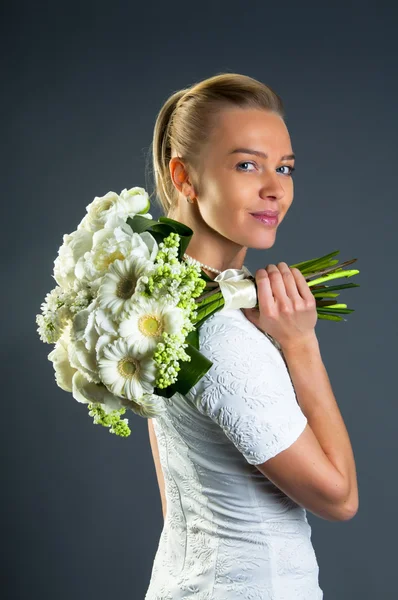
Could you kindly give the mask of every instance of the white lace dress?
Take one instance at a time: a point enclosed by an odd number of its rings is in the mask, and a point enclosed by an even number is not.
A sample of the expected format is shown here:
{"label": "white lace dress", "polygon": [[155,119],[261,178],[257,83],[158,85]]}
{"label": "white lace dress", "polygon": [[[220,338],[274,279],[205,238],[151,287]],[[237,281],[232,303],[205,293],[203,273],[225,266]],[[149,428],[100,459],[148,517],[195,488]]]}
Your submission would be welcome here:
{"label": "white lace dress", "polygon": [[176,394],[166,401],[167,412],[153,420],[165,482],[167,512],[153,564],[151,578],[144,600],[318,600],[324,597],[318,581],[319,568],[311,540],[311,529],[304,509],[280,490],[255,467],[290,446],[304,430],[307,420],[299,406],[283,356],[277,343],[257,329],[239,309],[225,309],[211,316],[199,329],[200,351],[214,363],[209,371],[186,396]]}

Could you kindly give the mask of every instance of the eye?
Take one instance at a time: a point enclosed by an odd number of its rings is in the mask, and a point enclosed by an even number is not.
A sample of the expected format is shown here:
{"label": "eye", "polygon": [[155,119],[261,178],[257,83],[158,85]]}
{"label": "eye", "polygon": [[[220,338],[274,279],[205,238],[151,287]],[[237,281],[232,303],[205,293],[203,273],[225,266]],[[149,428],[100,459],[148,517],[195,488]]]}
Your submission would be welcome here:
{"label": "eye", "polygon": [[280,168],[286,168],[290,169],[289,173],[286,173],[286,175],[291,176],[293,172],[295,169],[296,168],[288,165],[285,165]]}
{"label": "eye", "polygon": [[[255,163],[251,161],[243,161],[245,162],[238,163],[236,167],[237,167],[237,169],[243,172],[251,172],[249,171],[251,170],[239,168],[243,165],[251,165],[255,166]],[[293,167],[289,165],[283,165],[283,166],[279,168],[286,168],[291,170],[287,173],[283,173],[289,176],[291,176],[294,171],[295,171],[295,167]]]}
{"label": "eye", "polygon": [[[250,161],[245,161],[240,163],[236,166],[239,167],[242,165],[247,165],[249,164],[254,165],[256,164]],[[244,172],[251,172],[246,170],[248,169],[243,169]],[[240,170],[242,169],[237,169]]]}

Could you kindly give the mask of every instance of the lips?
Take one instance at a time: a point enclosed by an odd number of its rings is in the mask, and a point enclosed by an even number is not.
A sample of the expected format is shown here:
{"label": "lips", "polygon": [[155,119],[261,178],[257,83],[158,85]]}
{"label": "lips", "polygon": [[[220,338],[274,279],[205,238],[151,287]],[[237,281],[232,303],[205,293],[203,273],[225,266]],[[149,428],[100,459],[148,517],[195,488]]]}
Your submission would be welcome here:
{"label": "lips", "polygon": [[275,217],[279,215],[279,211],[275,211],[267,210],[266,211],[262,211],[253,213],[250,214],[257,216],[274,217]]}

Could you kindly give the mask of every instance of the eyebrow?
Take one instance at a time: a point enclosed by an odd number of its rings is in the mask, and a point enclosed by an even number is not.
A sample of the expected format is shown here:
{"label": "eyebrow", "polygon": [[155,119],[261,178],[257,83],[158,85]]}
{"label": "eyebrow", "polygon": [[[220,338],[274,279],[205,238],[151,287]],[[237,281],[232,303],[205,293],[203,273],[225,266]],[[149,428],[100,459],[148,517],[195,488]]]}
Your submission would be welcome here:
{"label": "eyebrow", "polygon": [[[235,149],[230,151],[229,154],[240,153],[253,154],[264,158],[268,158],[268,155],[264,152],[248,148],[237,148]],[[286,155],[285,155],[281,157],[281,160],[287,160],[294,159],[296,158],[294,153]]]}

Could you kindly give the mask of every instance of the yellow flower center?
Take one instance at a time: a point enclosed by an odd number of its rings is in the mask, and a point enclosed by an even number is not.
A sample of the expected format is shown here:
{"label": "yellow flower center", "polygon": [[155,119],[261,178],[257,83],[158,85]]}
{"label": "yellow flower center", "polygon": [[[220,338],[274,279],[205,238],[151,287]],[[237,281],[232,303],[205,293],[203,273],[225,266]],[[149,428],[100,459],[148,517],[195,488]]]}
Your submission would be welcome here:
{"label": "yellow flower center", "polygon": [[130,298],[133,294],[136,286],[136,282],[135,278],[130,278],[126,277],[121,279],[117,285],[116,294],[119,298],[126,299]]}
{"label": "yellow flower center", "polygon": [[121,376],[127,379],[131,379],[137,371],[138,367],[138,362],[134,358],[130,356],[126,356],[121,359],[118,363],[117,369]]}
{"label": "yellow flower center", "polygon": [[159,318],[155,315],[150,314],[146,315],[140,317],[138,321],[138,327],[142,334],[148,337],[152,337],[159,336],[162,330],[162,325]]}
{"label": "yellow flower center", "polygon": [[116,260],[124,260],[125,256],[118,250],[116,250],[116,251],[110,254],[105,256],[103,263],[106,268],[112,263]]}

